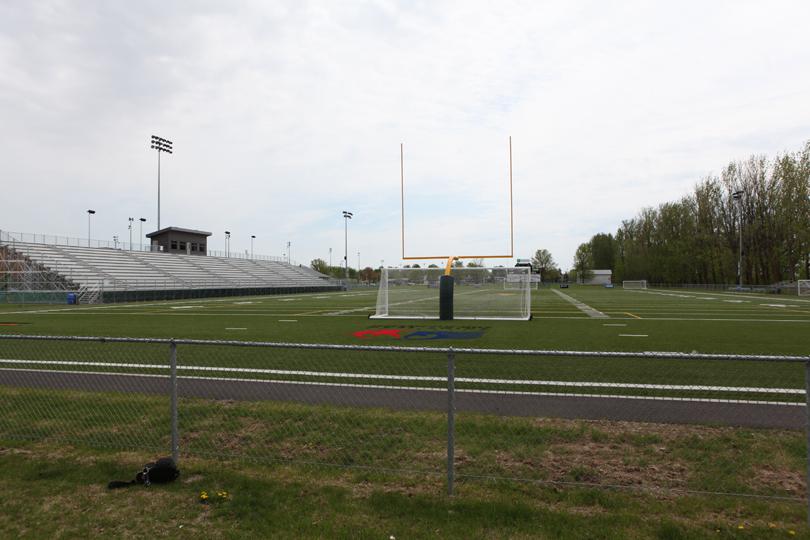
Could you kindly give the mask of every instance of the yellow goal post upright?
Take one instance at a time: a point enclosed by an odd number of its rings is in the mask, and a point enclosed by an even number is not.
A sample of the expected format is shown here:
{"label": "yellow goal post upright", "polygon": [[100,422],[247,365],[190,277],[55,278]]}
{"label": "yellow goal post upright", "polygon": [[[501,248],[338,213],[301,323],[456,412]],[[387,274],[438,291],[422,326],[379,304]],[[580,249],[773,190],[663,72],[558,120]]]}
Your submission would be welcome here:
{"label": "yellow goal post upright", "polygon": [[[444,271],[440,275],[440,269],[396,269],[382,268],[376,313],[370,318],[407,318],[451,320],[456,319],[524,320],[531,319],[530,268],[453,268],[454,261],[464,259],[510,259],[514,257],[513,183],[512,141],[511,135],[508,140],[509,160],[509,254],[411,255],[405,253],[404,143],[400,145],[401,235],[402,261],[408,261],[446,259]],[[525,283],[525,287],[505,292],[502,284],[507,281],[514,283]],[[457,293],[460,301],[454,304],[456,284],[464,289],[464,293]],[[438,290],[438,317],[435,310],[436,289]],[[424,291],[423,286],[434,291]]]}

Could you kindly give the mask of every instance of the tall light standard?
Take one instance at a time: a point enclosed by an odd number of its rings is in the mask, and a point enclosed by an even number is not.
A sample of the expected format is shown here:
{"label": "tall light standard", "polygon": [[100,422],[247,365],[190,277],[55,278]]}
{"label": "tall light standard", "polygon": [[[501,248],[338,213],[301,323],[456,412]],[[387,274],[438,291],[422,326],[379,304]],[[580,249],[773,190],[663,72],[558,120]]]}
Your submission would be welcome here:
{"label": "tall light standard", "polygon": [[287,244],[287,254],[288,264],[291,264],[291,241],[288,241]]}
{"label": "tall light standard", "polygon": [[742,202],[743,191],[740,190],[733,193],[732,196],[735,201],[737,201],[738,211],[739,240],[738,269],[738,289],[742,290],[742,206],[741,208]]}
{"label": "tall light standard", "polygon": [[347,228],[348,220],[352,219],[354,213],[343,210],[344,224],[344,231],[345,241],[344,248],[345,246],[344,255],[345,275],[345,279],[348,280],[348,263],[347,232]]}
{"label": "tall light standard", "polygon": [[160,155],[162,152],[173,153],[173,142],[166,139],[152,135],[151,140],[151,148],[157,150],[158,154],[158,196],[157,219],[157,230],[160,230]]}
{"label": "tall light standard", "polygon": [[329,266],[331,269],[332,265],[332,249],[330,246],[329,251]]}
{"label": "tall light standard", "polygon": [[129,224],[128,223],[129,235],[129,250],[132,250],[132,229],[134,220],[133,216],[128,218]]}
{"label": "tall light standard", "polygon": [[251,235],[251,261],[254,257],[254,253],[253,249],[254,245],[254,241],[256,237],[255,235]]}
{"label": "tall light standard", "polygon": [[87,210],[88,216],[88,247],[92,246],[91,245],[91,216],[95,214],[96,212],[95,210],[89,209]]}
{"label": "tall light standard", "polygon": [[358,276],[361,268],[360,265],[360,253],[358,250],[357,254],[358,260],[358,268],[357,266]]}
{"label": "tall light standard", "polygon": [[140,239],[139,243],[141,248],[141,251],[143,251],[143,233],[142,231],[143,227],[143,223],[147,221],[146,218],[141,217],[140,219],[139,217],[140,225]]}
{"label": "tall light standard", "polygon": [[117,249],[118,249],[119,236],[115,235],[113,237],[114,244],[114,248]]}
{"label": "tall light standard", "polygon": [[230,258],[229,257],[229,253],[230,241],[231,234],[230,231],[225,231],[226,247],[226,257]]}

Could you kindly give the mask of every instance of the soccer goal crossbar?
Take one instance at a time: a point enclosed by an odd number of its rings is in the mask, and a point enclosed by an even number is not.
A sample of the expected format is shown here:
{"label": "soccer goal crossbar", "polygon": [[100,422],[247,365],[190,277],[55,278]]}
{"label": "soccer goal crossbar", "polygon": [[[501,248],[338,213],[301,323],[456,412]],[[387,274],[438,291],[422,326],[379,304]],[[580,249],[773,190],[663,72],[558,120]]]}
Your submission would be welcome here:
{"label": "soccer goal crossbar", "polygon": [[622,283],[623,289],[647,289],[647,280],[624,280]]}
{"label": "soccer goal crossbar", "polygon": [[374,319],[441,319],[484,320],[529,320],[531,315],[531,281],[529,268],[454,268],[450,276],[445,276],[442,268],[383,268],[380,283]]}
{"label": "soccer goal crossbar", "polygon": [[804,279],[806,280],[798,280],[797,285],[797,292],[799,296],[810,296],[810,280]]}

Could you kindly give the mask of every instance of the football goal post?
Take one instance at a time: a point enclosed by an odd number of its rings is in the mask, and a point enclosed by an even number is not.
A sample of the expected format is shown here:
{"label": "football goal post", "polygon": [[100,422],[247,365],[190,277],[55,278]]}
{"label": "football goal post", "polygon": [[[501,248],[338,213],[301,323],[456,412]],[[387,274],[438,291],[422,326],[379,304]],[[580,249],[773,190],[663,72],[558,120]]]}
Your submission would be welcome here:
{"label": "football goal post", "polygon": [[[440,319],[440,295],[450,295],[450,318],[466,320],[529,320],[531,315],[531,291],[530,268],[453,268],[452,273],[452,283],[448,291],[447,280],[442,280],[444,268],[382,268],[376,308],[372,319]],[[447,298],[442,306],[447,310]]]}
{"label": "football goal post", "polygon": [[797,285],[797,291],[799,296],[810,296],[810,280],[798,280]]}
{"label": "football goal post", "polygon": [[622,282],[623,289],[647,289],[647,284],[646,280],[626,280]]}

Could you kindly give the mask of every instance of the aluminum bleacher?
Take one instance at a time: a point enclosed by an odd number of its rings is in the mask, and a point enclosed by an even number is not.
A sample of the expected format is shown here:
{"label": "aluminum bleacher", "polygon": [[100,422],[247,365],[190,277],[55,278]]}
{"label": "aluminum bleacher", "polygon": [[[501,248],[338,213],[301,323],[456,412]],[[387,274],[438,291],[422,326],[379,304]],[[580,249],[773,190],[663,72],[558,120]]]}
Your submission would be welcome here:
{"label": "aluminum bleacher", "polygon": [[57,274],[83,291],[91,290],[94,294],[86,295],[85,300],[108,301],[214,296],[229,296],[241,294],[269,294],[336,290],[341,288],[326,276],[313,271],[282,262],[129,250],[100,247],[87,247],[41,244],[30,242],[3,242],[1,237],[0,242],[31,262]]}

